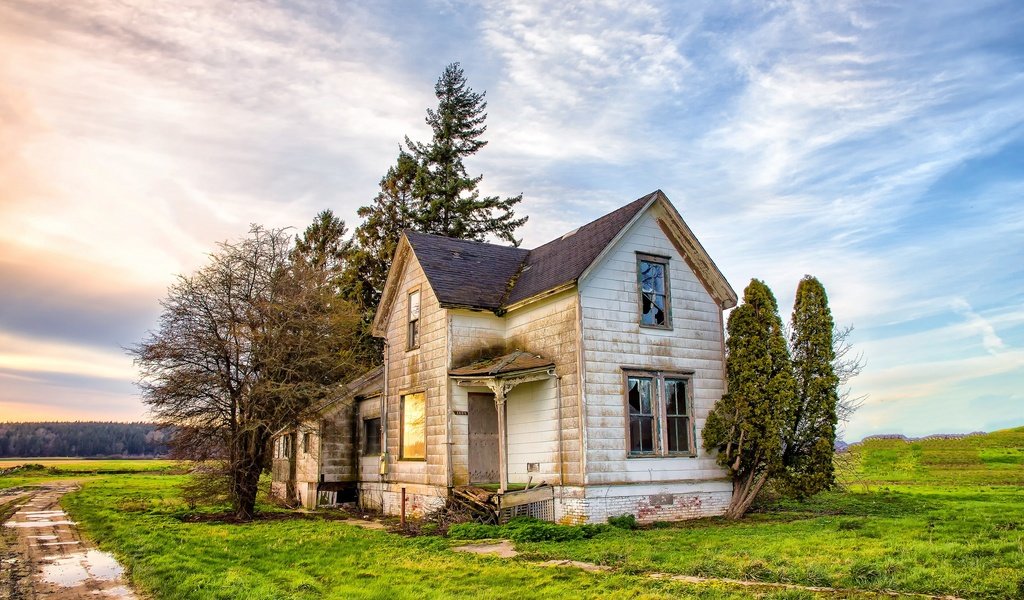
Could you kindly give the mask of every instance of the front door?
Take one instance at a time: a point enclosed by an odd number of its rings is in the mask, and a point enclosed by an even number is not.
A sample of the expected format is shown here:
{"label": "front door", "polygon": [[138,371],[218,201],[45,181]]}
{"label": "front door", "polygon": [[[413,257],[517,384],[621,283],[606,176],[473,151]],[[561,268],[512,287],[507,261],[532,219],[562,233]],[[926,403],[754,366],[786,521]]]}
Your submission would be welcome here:
{"label": "front door", "polygon": [[469,431],[469,476],[471,484],[484,483],[495,483],[499,481],[498,436],[498,416],[493,394],[485,393],[469,393],[468,425]]}

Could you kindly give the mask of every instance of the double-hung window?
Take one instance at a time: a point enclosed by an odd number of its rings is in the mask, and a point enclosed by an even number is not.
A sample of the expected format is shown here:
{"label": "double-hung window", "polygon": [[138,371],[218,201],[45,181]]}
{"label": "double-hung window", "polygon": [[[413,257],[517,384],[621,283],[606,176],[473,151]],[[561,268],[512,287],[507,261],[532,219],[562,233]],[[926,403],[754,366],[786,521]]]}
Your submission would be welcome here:
{"label": "double-hung window", "polygon": [[671,329],[671,316],[669,274],[669,258],[637,253],[637,269],[639,308],[639,321],[641,326],[647,327]]}
{"label": "double-hung window", "polygon": [[408,293],[408,317],[407,340],[407,349],[411,350],[420,346],[420,291],[417,289]]}
{"label": "double-hung window", "polygon": [[651,372],[626,372],[626,399],[628,415],[627,438],[629,455],[637,457],[682,455],[687,456],[695,455],[690,376]]}

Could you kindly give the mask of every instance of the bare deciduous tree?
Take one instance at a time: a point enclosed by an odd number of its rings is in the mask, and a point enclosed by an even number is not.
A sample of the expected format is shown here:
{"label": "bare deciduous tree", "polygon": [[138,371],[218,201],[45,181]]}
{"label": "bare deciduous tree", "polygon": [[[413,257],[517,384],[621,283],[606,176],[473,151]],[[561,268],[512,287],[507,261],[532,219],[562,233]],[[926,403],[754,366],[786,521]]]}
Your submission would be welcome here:
{"label": "bare deciduous tree", "polygon": [[241,519],[253,518],[259,477],[266,464],[267,446],[274,431],[296,424],[310,407],[360,368],[351,352],[358,330],[359,314],[351,304],[340,299],[311,261],[296,260],[291,238],[285,231],[252,226],[248,236],[236,242],[222,242],[205,267],[188,276],[179,276],[163,301],[159,328],[130,351],[140,369],[143,398],[161,424],[178,426],[174,442],[176,454],[196,460],[221,460],[226,468],[234,514]]}

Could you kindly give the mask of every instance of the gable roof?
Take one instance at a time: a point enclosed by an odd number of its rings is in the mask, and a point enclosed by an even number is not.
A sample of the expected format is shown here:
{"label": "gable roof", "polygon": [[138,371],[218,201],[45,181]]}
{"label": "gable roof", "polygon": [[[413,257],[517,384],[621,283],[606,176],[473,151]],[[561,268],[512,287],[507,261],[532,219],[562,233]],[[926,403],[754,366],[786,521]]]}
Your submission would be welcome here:
{"label": "gable roof", "polygon": [[[673,240],[700,279],[724,309],[736,304],[736,294],[661,190],[657,190],[533,250],[482,242],[463,240],[406,230],[396,252],[391,271],[403,269],[409,250],[415,255],[439,303],[445,308],[464,308],[488,310],[498,313],[537,296],[557,291],[576,283],[633,221],[651,205],[659,201],[666,207],[670,223],[659,222],[666,234],[678,239]],[[382,335],[384,314],[394,300],[398,276],[393,271],[389,276],[374,323],[374,335]]]}
{"label": "gable roof", "polygon": [[567,234],[530,251],[523,266],[505,303],[506,306],[576,281],[627,224],[650,203],[659,192],[654,192],[638,199]]}
{"label": "gable roof", "polygon": [[524,249],[481,242],[455,239],[407,230],[404,232],[439,302],[449,307],[481,308],[491,310],[500,309],[509,284],[530,252]]}

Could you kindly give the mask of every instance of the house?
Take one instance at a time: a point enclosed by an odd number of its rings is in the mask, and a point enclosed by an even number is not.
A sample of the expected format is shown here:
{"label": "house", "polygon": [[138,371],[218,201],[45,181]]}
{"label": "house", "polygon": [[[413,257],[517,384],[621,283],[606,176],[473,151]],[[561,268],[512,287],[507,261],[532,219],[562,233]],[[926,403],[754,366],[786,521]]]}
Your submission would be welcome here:
{"label": "house", "polygon": [[350,384],[310,422],[276,440],[274,486],[280,494],[290,475],[307,505],[349,497],[388,514],[426,514],[464,490],[487,490],[499,516],[526,514],[567,523],[602,522],[609,516],[629,513],[646,522],[722,514],[732,494],[729,476],[701,446],[700,433],[705,419],[724,389],[723,311],[736,305],[736,294],[666,196],[658,190],[532,250],[406,231],[399,243],[373,326],[373,334],[385,340],[383,367]]}

